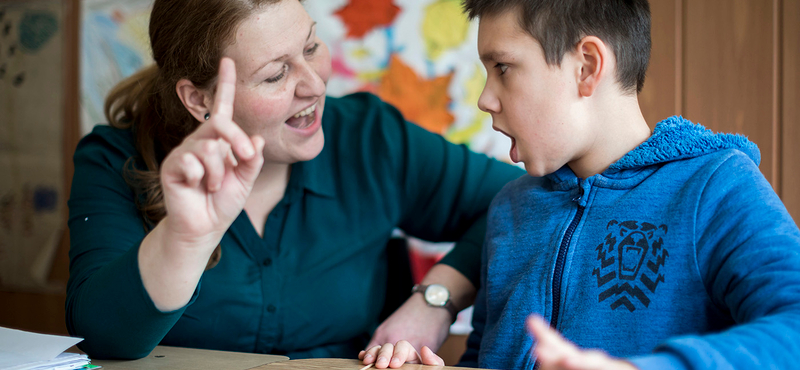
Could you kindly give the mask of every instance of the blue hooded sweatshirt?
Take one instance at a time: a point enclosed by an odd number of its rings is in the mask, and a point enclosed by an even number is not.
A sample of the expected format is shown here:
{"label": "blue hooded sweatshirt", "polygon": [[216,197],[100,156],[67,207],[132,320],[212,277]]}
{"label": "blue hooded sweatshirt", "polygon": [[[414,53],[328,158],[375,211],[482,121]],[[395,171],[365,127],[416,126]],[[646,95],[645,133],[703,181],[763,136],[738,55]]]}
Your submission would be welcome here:
{"label": "blue hooded sweatshirt", "polygon": [[742,136],[715,133],[680,117],[671,117],[657,125],[651,137],[600,174],[581,180],[566,166],[545,177],[525,176],[506,185],[491,204],[482,265],[481,286],[474,310],[473,327],[461,365],[508,369],[533,369],[535,362],[531,349],[533,342],[524,325],[528,315],[538,314],[579,347],[601,349],[613,356],[627,358],[642,369],[717,369],[796,368],[800,351],[800,231],[757,166],[761,156],[756,145]]}

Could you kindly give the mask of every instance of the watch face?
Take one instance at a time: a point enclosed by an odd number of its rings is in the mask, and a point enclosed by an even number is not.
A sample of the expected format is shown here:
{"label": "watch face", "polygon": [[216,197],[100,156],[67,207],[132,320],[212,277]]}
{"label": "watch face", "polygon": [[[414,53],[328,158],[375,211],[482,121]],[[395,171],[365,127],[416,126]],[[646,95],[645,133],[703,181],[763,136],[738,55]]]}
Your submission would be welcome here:
{"label": "watch face", "polygon": [[424,293],[425,299],[427,303],[433,306],[445,306],[449,299],[449,292],[443,285],[433,284],[428,286]]}

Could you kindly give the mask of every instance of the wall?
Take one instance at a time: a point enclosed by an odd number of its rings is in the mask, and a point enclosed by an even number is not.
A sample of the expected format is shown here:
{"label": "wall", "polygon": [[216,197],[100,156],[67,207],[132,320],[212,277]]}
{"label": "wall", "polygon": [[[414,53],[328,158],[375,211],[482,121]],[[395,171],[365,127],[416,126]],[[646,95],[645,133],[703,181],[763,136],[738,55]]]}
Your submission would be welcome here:
{"label": "wall", "polygon": [[[64,76],[64,117],[63,144],[64,194],[69,194],[73,170],[72,155],[79,139],[79,129],[78,50],[78,38],[80,7],[79,0],[63,0],[64,30],[63,72]],[[0,326],[53,334],[67,334],[64,317],[65,292],[55,293],[35,293],[4,291],[0,286]],[[62,235],[49,277],[51,283],[65,287],[68,277],[68,259],[69,237],[67,230]],[[67,208],[63,207],[63,220],[67,219]],[[60,199],[60,201],[66,204],[66,199]]]}
{"label": "wall", "polygon": [[800,163],[800,151],[796,144],[800,138],[800,109],[796,106],[800,95],[800,77],[798,73],[800,42],[800,0],[652,0],[651,4],[653,52],[647,80],[639,101],[650,126],[672,114],[680,114],[715,131],[734,132],[746,135],[760,147],[762,158],[760,169],[783,200],[795,220],[800,219],[800,189],[796,172]]}

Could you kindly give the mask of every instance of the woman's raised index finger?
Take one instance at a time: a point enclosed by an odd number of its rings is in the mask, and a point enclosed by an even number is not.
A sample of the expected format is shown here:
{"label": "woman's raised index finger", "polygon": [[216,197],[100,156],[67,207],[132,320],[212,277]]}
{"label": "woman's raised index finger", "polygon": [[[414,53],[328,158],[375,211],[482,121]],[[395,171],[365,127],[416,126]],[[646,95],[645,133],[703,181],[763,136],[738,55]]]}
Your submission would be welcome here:
{"label": "woman's raised index finger", "polygon": [[235,64],[231,58],[223,57],[220,62],[219,71],[216,90],[214,98],[214,106],[212,114],[226,120],[232,120],[233,104],[235,92],[236,76]]}
{"label": "woman's raised index finger", "polygon": [[212,115],[217,123],[214,127],[217,135],[219,135],[228,141],[232,146],[235,153],[241,158],[248,160],[252,158],[255,154],[253,145],[250,139],[240,127],[233,122],[233,107],[236,79],[236,75],[235,64],[232,59],[225,57],[221,59],[220,64],[216,90],[214,98],[214,106],[212,110]]}

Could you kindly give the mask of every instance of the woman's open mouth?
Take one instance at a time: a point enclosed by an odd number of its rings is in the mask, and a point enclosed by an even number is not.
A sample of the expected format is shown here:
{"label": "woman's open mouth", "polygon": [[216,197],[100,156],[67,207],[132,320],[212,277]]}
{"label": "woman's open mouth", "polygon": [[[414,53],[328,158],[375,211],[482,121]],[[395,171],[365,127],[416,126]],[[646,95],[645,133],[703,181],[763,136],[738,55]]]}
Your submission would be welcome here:
{"label": "woman's open mouth", "polygon": [[316,112],[317,104],[315,104],[294,115],[294,116],[288,119],[285,123],[290,126],[294,128],[302,130],[308,128],[313,125],[316,119]]}

